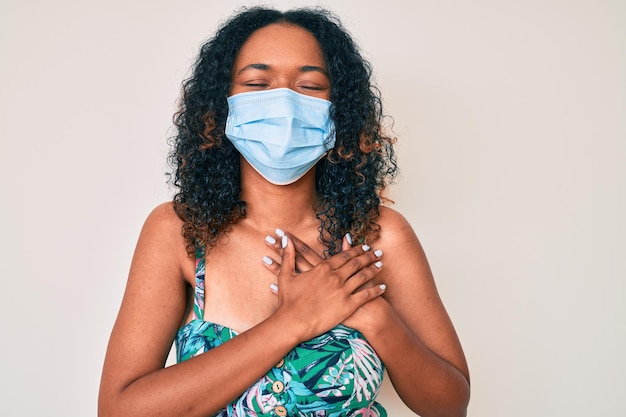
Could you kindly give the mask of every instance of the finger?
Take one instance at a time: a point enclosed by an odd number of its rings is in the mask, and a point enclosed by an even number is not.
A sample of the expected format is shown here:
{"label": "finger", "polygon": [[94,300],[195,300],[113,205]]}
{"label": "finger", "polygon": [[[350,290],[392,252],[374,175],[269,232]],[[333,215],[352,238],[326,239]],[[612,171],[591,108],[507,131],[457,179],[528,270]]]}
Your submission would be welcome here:
{"label": "finger", "polygon": [[346,280],[344,284],[345,288],[352,293],[360,289],[369,287],[373,286],[373,278],[379,273],[383,266],[383,264],[381,261],[377,261],[372,264],[361,269]]}
{"label": "finger", "polygon": [[262,259],[264,266],[277,276],[279,272],[281,265],[272,258],[268,256],[264,256]]}
{"label": "finger", "polygon": [[359,269],[368,264],[374,262],[375,256],[368,245],[360,245],[340,252],[330,257],[327,261],[334,271],[345,267],[345,272],[351,271],[348,276],[354,273]]}
{"label": "finger", "polygon": [[365,288],[354,293],[351,297],[351,302],[355,304],[356,308],[382,295],[386,290],[386,284],[381,284],[371,287]]}
{"label": "finger", "polygon": [[291,234],[287,234],[289,237],[291,243],[293,243],[296,253],[296,265],[297,269],[301,272],[305,272],[324,260],[322,256],[321,256],[300,239],[295,236]]}
{"label": "finger", "polygon": [[[278,274],[280,270],[280,264],[270,257],[268,256],[264,256],[262,260],[265,267],[270,270],[270,271],[276,275],[278,275]],[[278,294],[278,286],[276,283],[272,283],[271,285],[270,283],[270,291],[276,295]]]}
{"label": "finger", "polygon": [[323,257],[321,256],[301,240],[292,234],[288,234],[289,238],[293,243],[297,253],[301,255],[310,265],[314,266],[320,262],[323,261]]}
{"label": "finger", "polygon": [[344,250],[328,258],[326,261],[332,268],[334,270],[339,268],[354,258],[364,254],[365,253],[370,250],[370,247],[366,245],[361,245]]}
{"label": "finger", "polygon": [[278,275],[279,285],[282,277],[283,279],[294,276],[296,272],[295,268],[296,266],[295,261],[296,255],[294,245],[290,243],[288,236],[285,235],[281,237],[281,246],[282,250],[281,259],[281,266]]}
{"label": "finger", "polygon": [[[289,235],[291,239],[296,239],[294,243],[296,247],[296,271],[301,272],[305,272],[312,268],[316,264],[312,264],[300,254],[298,248],[302,248],[303,253],[308,251],[314,253],[305,243],[294,237],[293,235]],[[277,254],[280,255],[282,251],[281,244],[280,242],[283,236],[285,236],[285,232],[278,228],[275,231],[278,239],[271,235],[267,235],[265,239],[266,244]]]}
{"label": "finger", "polygon": [[[264,266],[276,275],[280,272],[281,264],[269,256],[264,256],[262,259]],[[301,265],[297,255],[296,256],[296,272],[299,273],[306,271],[313,267],[305,261],[302,262],[306,265],[304,267]]]}
{"label": "finger", "polygon": [[[334,270],[343,278],[344,282],[352,278],[353,275],[363,273],[367,274],[367,270],[368,266],[375,266],[378,270],[383,266],[379,259],[383,254],[381,250],[377,250],[371,251],[367,245],[363,245],[361,249],[363,253],[355,256],[350,259],[343,265]],[[346,253],[353,253],[352,249]],[[376,271],[376,269],[371,269],[372,271]]]}
{"label": "finger", "polygon": [[352,238],[349,232],[347,233],[346,233],[342,241],[342,251],[345,250],[347,250],[351,248],[353,243]]}
{"label": "finger", "polygon": [[266,244],[273,249],[276,253],[280,255],[281,249],[280,236],[277,240],[274,236],[270,235],[266,235],[265,240]]}

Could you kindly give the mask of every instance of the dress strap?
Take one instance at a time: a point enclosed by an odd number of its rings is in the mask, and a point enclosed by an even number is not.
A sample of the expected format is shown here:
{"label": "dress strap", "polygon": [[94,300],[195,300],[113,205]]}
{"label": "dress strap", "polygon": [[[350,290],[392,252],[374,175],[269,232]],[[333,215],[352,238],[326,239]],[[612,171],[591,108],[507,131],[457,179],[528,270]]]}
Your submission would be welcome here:
{"label": "dress strap", "polygon": [[196,264],[195,277],[194,300],[194,319],[204,320],[204,316],[205,282],[205,252],[204,247],[196,249]]}

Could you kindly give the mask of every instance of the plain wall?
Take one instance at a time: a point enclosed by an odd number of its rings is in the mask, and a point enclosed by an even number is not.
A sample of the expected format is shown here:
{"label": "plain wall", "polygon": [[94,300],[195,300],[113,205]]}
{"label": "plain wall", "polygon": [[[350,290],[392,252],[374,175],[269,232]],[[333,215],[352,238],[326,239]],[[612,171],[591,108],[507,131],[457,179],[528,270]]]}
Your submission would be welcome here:
{"label": "plain wall", "polygon": [[[394,117],[401,176],[391,192],[397,208],[410,220],[425,246],[443,299],[460,335],[471,369],[473,391],[469,417],[495,417],[620,415],[626,407],[625,253],[626,127],[626,1],[503,0],[399,1],[372,2],[337,0],[329,2],[372,61],[388,114]],[[220,1],[36,1],[2,0],[0,6],[0,310],[2,314],[2,365],[0,369],[0,416],[95,416],[98,384],[108,336],[119,307],[135,242],[145,217],[155,205],[172,197],[165,181],[167,143],[180,86],[201,43],[241,2]],[[380,398],[393,417],[410,415],[387,384]],[[278,8],[310,3],[275,1]]]}

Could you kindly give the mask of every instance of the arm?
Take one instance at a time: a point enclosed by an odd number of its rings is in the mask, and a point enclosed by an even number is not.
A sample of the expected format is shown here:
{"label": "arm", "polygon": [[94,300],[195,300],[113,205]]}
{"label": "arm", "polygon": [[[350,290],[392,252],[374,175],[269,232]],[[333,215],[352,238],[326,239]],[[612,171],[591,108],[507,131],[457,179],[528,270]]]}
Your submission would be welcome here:
{"label": "arm", "polygon": [[[365,286],[384,283],[388,286],[385,295],[361,306],[344,324],[362,332],[384,362],[391,380],[399,396],[409,408],[423,417],[453,417],[465,415],[469,398],[469,373],[462,349],[452,324],[439,297],[426,257],[416,236],[409,224],[400,214],[388,208],[381,207],[381,215],[378,220],[381,227],[381,237],[375,244],[376,249],[382,249],[384,266],[376,278]],[[303,242],[292,236],[298,251],[297,267],[304,272],[323,260]],[[277,274],[280,270],[280,265],[275,263],[267,266]],[[351,248],[344,238],[343,250]],[[270,245],[274,251],[280,252],[276,245]]]}
{"label": "arm", "polygon": [[384,362],[391,380],[398,394],[408,407],[423,417],[438,416],[465,416],[469,397],[469,372],[463,352],[456,333],[439,296],[424,252],[414,232],[406,220],[395,211],[387,208],[381,210],[379,221],[382,230],[381,237],[376,246],[384,250],[384,268],[377,278],[385,282],[388,288],[384,299],[375,300],[362,307],[348,321],[362,332]]}
{"label": "arm", "polygon": [[[380,295],[382,291],[374,289],[365,295],[357,297],[352,295],[355,286],[372,279],[375,271],[370,267],[371,258],[358,248],[343,257],[336,257],[308,275],[307,279],[296,279],[295,269],[286,267],[279,277],[279,284],[286,290],[275,313],[254,327],[218,347],[182,363],[164,369],[166,358],[186,310],[187,282],[193,282],[194,260],[187,256],[181,232],[181,223],[169,203],[158,207],[150,214],[142,230],[133,259],[124,298],[108,346],[102,376],[99,397],[98,410],[100,417],[125,416],[204,416],[214,414],[239,395],[268,371],[297,344],[327,330],[351,314],[361,305]],[[325,296],[317,299],[318,303],[297,303],[297,297],[306,290],[305,285]],[[324,307],[329,301],[328,297],[338,297],[344,300],[344,306],[329,313]],[[289,246],[284,250],[283,265],[295,264],[295,250]],[[329,270],[333,271],[334,280],[327,279]]]}
{"label": "arm", "polygon": [[375,300],[360,308],[346,324],[356,328],[362,332],[385,364],[390,378],[397,393],[407,406],[422,417],[451,416],[465,416],[469,399],[469,374],[463,351],[453,326],[440,298],[424,252],[412,228],[400,214],[388,208],[382,208],[378,221],[381,226],[381,236],[375,247],[383,249],[385,268],[375,279],[387,283],[387,289],[384,299]]}

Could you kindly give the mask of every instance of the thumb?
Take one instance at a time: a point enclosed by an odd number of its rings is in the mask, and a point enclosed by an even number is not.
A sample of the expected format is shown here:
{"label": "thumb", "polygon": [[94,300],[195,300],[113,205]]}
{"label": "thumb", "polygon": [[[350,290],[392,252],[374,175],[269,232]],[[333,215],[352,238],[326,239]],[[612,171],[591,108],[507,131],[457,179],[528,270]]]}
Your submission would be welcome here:
{"label": "thumb", "polygon": [[288,274],[291,276],[295,275],[296,262],[296,258],[295,247],[289,239],[287,235],[283,235],[281,238],[282,254],[281,266],[279,274],[279,277],[284,274]]}

